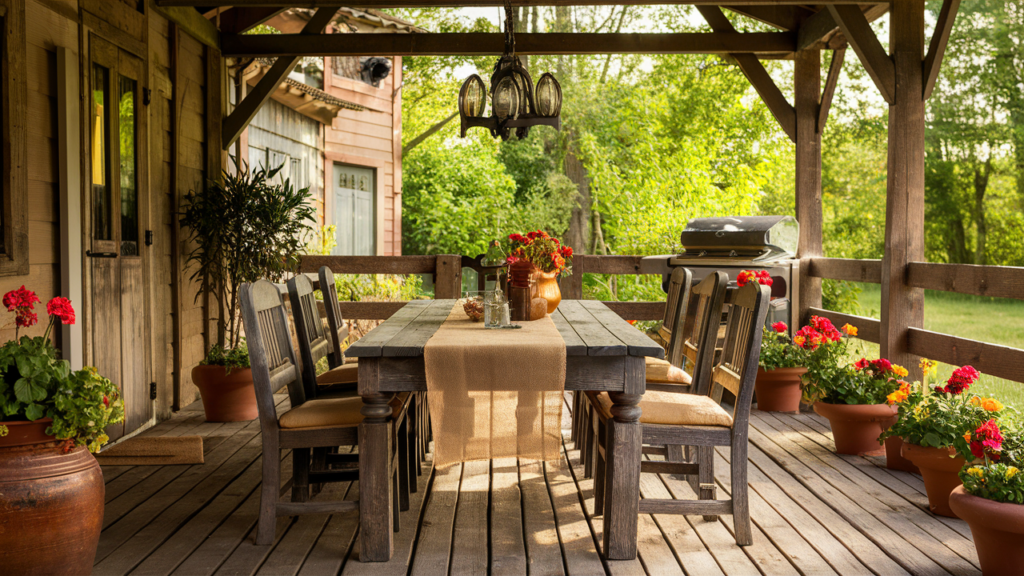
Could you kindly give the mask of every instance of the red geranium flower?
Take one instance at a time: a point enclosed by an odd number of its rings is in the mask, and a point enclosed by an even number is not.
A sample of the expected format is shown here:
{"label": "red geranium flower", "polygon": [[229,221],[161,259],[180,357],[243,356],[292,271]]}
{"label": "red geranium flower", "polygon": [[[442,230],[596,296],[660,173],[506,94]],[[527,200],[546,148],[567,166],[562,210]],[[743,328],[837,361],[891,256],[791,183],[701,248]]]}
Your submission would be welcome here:
{"label": "red geranium flower", "polygon": [[30,327],[34,325],[38,322],[37,314],[28,310],[22,309],[16,317],[16,327]]}
{"label": "red geranium flower", "polygon": [[970,447],[972,454],[977,458],[983,458],[987,454],[1000,451],[1002,446],[1003,438],[997,424],[994,419],[990,419],[979,427],[971,434]]}
{"label": "red geranium flower", "polygon": [[737,276],[737,285],[741,287],[745,286],[747,283],[756,279],[756,272],[749,270],[745,270],[740,272]]}
{"label": "red geranium flower", "polygon": [[10,291],[5,294],[2,301],[3,305],[7,307],[8,311],[14,311],[19,308],[23,308],[34,309],[33,303],[41,301],[34,292],[26,289],[24,285],[21,288]]}
{"label": "red geranium flower", "polygon": [[788,329],[788,325],[784,322],[780,321],[771,325],[771,327],[775,332],[780,333],[785,333]]}
{"label": "red geranium flower", "polygon": [[47,304],[47,310],[48,314],[58,317],[64,325],[73,325],[76,319],[74,310],[69,300],[66,298],[57,296],[50,300]]}
{"label": "red geranium flower", "polygon": [[938,391],[958,395],[967,390],[980,376],[977,370],[968,365],[955,369],[947,381],[947,385],[943,388],[937,388]]}

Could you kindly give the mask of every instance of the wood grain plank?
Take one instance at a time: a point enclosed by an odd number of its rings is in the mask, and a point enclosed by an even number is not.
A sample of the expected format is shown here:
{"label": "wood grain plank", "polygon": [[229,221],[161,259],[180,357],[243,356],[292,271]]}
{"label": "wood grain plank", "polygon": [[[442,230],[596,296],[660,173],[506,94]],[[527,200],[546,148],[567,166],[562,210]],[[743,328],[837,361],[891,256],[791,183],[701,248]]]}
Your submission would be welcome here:
{"label": "wood grain plank", "polygon": [[625,356],[628,352],[628,346],[620,340],[606,328],[586,309],[582,305],[581,301],[575,300],[562,301],[559,308],[563,316],[588,347],[588,356]]}
{"label": "wood grain plank", "polygon": [[372,330],[345,350],[346,356],[359,357],[380,357],[385,344],[402,331],[405,327],[430,306],[431,301],[411,301],[386,321]]}
{"label": "wood grain plank", "polygon": [[[519,463],[519,485],[522,496],[522,512],[525,537],[525,556],[528,563],[528,573],[532,576],[564,576],[565,572],[561,547],[559,542],[558,531],[551,500],[544,477],[544,464],[537,461],[524,461]],[[567,426],[569,419],[564,417],[563,424]],[[569,409],[565,409],[562,413],[567,414]]]}
{"label": "wood grain plank", "polygon": [[516,458],[501,458],[492,460],[492,469],[490,515],[490,547],[491,551],[490,564],[490,572],[492,576],[518,576],[527,574],[527,553],[524,537],[524,517],[523,496],[520,489],[518,464]]}
{"label": "wood grain plank", "polygon": [[459,489],[462,473],[462,464],[458,464],[435,471],[435,476],[425,509],[425,518],[429,518],[429,523],[421,527],[416,553],[410,572],[411,576],[430,576],[438,574],[448,574],[452,544],[452,531],[459,494]]}
{"label": "wood grain plank", "polygon": [[447,318],[455,304],[455,300],[434,300],[429,307],[420,314],[382,347],[382,357],[415,357],[422,356],[424,346]]}
{"label": "wood grain plank", "polygon": [[576,332],[572,325],[562,315],[561,307],[551,314],[551,319],[562,336],[566,346],[567,356],[586,356],[588,351],[587,346]]}
{"label": "wood grain plank", "polygon": [[593,315],[595,319],[599,322],[618,339],[628,346],[629,356],[649,356],[664,359],[665,355],[665,349],[623,319],[601,302],[592,300],[580,300],[580,304]]}
{"label": "wood grain plank", "polygon": [[449,574],[453,576],[471,576],[487,573],[489,564],[488,545],[488,505],[490,485],[490,461],[470,461],[462,464],[462,479],[459,490],[457,507],[452,538],[450,567]]}

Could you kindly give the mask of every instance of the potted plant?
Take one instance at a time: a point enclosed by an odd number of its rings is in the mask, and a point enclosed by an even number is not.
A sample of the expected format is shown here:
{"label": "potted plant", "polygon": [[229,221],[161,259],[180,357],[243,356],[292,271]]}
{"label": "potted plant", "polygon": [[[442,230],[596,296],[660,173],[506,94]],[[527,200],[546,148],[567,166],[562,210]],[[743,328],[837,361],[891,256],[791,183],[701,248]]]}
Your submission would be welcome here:
{"label": "potted plant", "polygon": [[807,371],[805,365],[807,352],[803,347],[795,345],[788,336],[788,326],[783,322],[776,322],[769,328],[764,329],[755,388],[758,409],[764,411],[798,412],[802,395],[801,378]]}
{"label": "potted plant", "polygon": [[937,387],[933,390],[922,390],[923,397],[903,413],[887,433],[903,438],[902,455],[919,468],[925,485],[930,507],[933,513],[945,516],[956,517],[949,505],[949,496],[955,487],[961,484],[958,473],[967,461],[974,458],[970,445],[972,432],[988,421],[997,418],[1004,408],[997,400],[967,393],[968,387],[980,377],[973,367],[965,366],[955,370],[944,387]]}
{"label": "potted plant", "polygon": [[894,407],[886,403],[886,397],[905,383],[898,379],[908,373],[905,368],[893,365],[883,358],[870,362],[863,358],[853,366],[846,364],[848,337],[856,333],[856,328],[847,324],[840,333],[827,318],[812,316],[811,324],[800,329],[794,337],[794,343],[807,349],[807,372],[803,378],[805,395],[812,401],[815,412],[829,420],[838,454],[877,455],[882,453],[878,439],[882,431],[892,422],[897,411]]}
{"label": "potted plant", "polygon": [[315,210],[309,201],[310,195],[308,188],[296,190],[287,178],[280,184],[274,183],[283,167],[250,169],[247,165],[235,163],[235,174],[224,171],[221,182],[215,180],[204,193],[191,192],[185,198],[180,224],[188,229],[194,246],[187,260],[196,268],[191,278],[199,285],[196,300],[206,291],[213,292],[223,307],[225,317],[220,326],[219,342],[211,347],[203,361],[192,369],[192,379],[200,391],[208,421],[229,421],[252,420],[258,415],[247,350],[241,333],[239,290],[241,285],[263,279],[279,280],[286,273],[296,269],[310,226],[315,223]]}
{"label": "potted plant", "polygon": [[1019,426],[1002,431],[1001,440],[997,440],[998,428],[987,424],[986,429],[973,431],[971,447],[982,454],[982,462],[968,464],[958,473],[963,485],[955,488],[949,498],[950,508],[970,526],[983,574],[1018,574],[1024,564],[1024,474],[1020,473],[1024,465],[1024,433]]}
{"label": "potted plant", "polygon": [[559,275],[571,275],[572,248],[568,246],[561,246],[560,241],[543,231],[539,230],[525,234],[509,234],[509,256],[506,261],[509,266],[509,276],[514,282],[517,277],[528,274],[536,283],[536,292],[530,296],[544,298],[548,303],[547,314],[553,313],[561,301],[561,295],[557,280]]}
{"label": "potted plant", "polygon": [[100,468],[92,454],[108,441],[105,428],[124,419],[123,403],[117,388],[92,367],[72,372],[67,361],[60,359],[49,337],[55,322],[75,323],[75,313],[68,299],[56,296],[46,306],[49,322],[43,336],[20,336],[20,329],[33,326],[39,321],[33,305],[41,300],[24,286],[3,296],[4,307],[15,314],[16,338],[0,346],[0,522],[4,543],[0,548],[0,565],[5,573],[20,574],[52,573],[90,574],[102,525],[105,486]]}
{"label": "potted plant", "polygon": [[919,364],[922,372],[923,382],[915,382],[907,387],[894,392],[887,397],[887,402],[897,408],[896,422],[884,431],[880,439],[883,440],[886,459],[886,468],[919,474],[921,470],[902,454],[903,438],[899,432],[901,427],[894,425],[907,416],[908,412],[914,411],[924,398],[927,391],[929,378],[933,377],[937,371],[937,362],[922,357]]}

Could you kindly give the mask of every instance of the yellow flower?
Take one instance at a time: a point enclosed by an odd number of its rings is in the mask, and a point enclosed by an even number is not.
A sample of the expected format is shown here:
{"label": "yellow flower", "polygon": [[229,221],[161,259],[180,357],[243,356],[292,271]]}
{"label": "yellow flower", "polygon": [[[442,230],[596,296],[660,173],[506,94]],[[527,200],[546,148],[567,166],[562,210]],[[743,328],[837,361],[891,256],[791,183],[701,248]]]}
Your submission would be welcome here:
{"label": "yellow flower", "polygon": [[937,362],[935,361],[924,358],[922,358],[919,364],[920,368],[925,376],[929,376],[930,375],[934,376],[937,372]]}
{"label": "yellow flower", "polygon": [[0,424],[0,437],[3,437],[8,435],[9,431],[8,427],[4,425]]}
{"label": "yellow flower", "polygon": [[1011,479],[1017,475],[1019,471],[1019,469],[1013,466],[1008,467],[1005,477],[1007,481]]}
{"label": "yellow flower", "polygon": [[994,398],[987,398],[982,400],[981,407],[982,405],[983,409],[989,412],[998,412],[1003,410],[1004,406],[1001,402]]}
{"label": "yellow flower", "polygon": [[972,467],[967,470],[967,474],[975,477],[980,478],[983,476],[983,472],[980,468],[976,467]]}
{"label": "yellow flower", "polygon": [[975,396],[970,399],[970,404],[977,407],[982,405],[981,404],[981,398],[977,396]]}
{"label": "yellow flower", "polygon": [[858,336],[858,329],[854,326],[853,326],[848,323],[842,326],[841,329],[843,332],[849,336]]}
{"label": "yellow flower", "polygon": [[807,339],[803,336],[795,336],[793,340],[794,344],[798,346],[803,346]]}
{"label": "yellow flower", "polygon": [[909,375],[909,371],[905,368],[899,365],[893,364],[892,367],[892,371],[896,374],[901,377],[906,377]]}

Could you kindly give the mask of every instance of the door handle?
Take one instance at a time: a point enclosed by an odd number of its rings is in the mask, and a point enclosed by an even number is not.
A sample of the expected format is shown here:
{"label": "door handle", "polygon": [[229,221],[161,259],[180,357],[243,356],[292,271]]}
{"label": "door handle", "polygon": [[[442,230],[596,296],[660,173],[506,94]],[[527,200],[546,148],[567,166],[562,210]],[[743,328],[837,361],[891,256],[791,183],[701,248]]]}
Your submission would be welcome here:
{"label": "door handle", "polygon": [[115,258],[119,255],[114,252],[93,252],[87,249],[86,256],[96,258]]}

